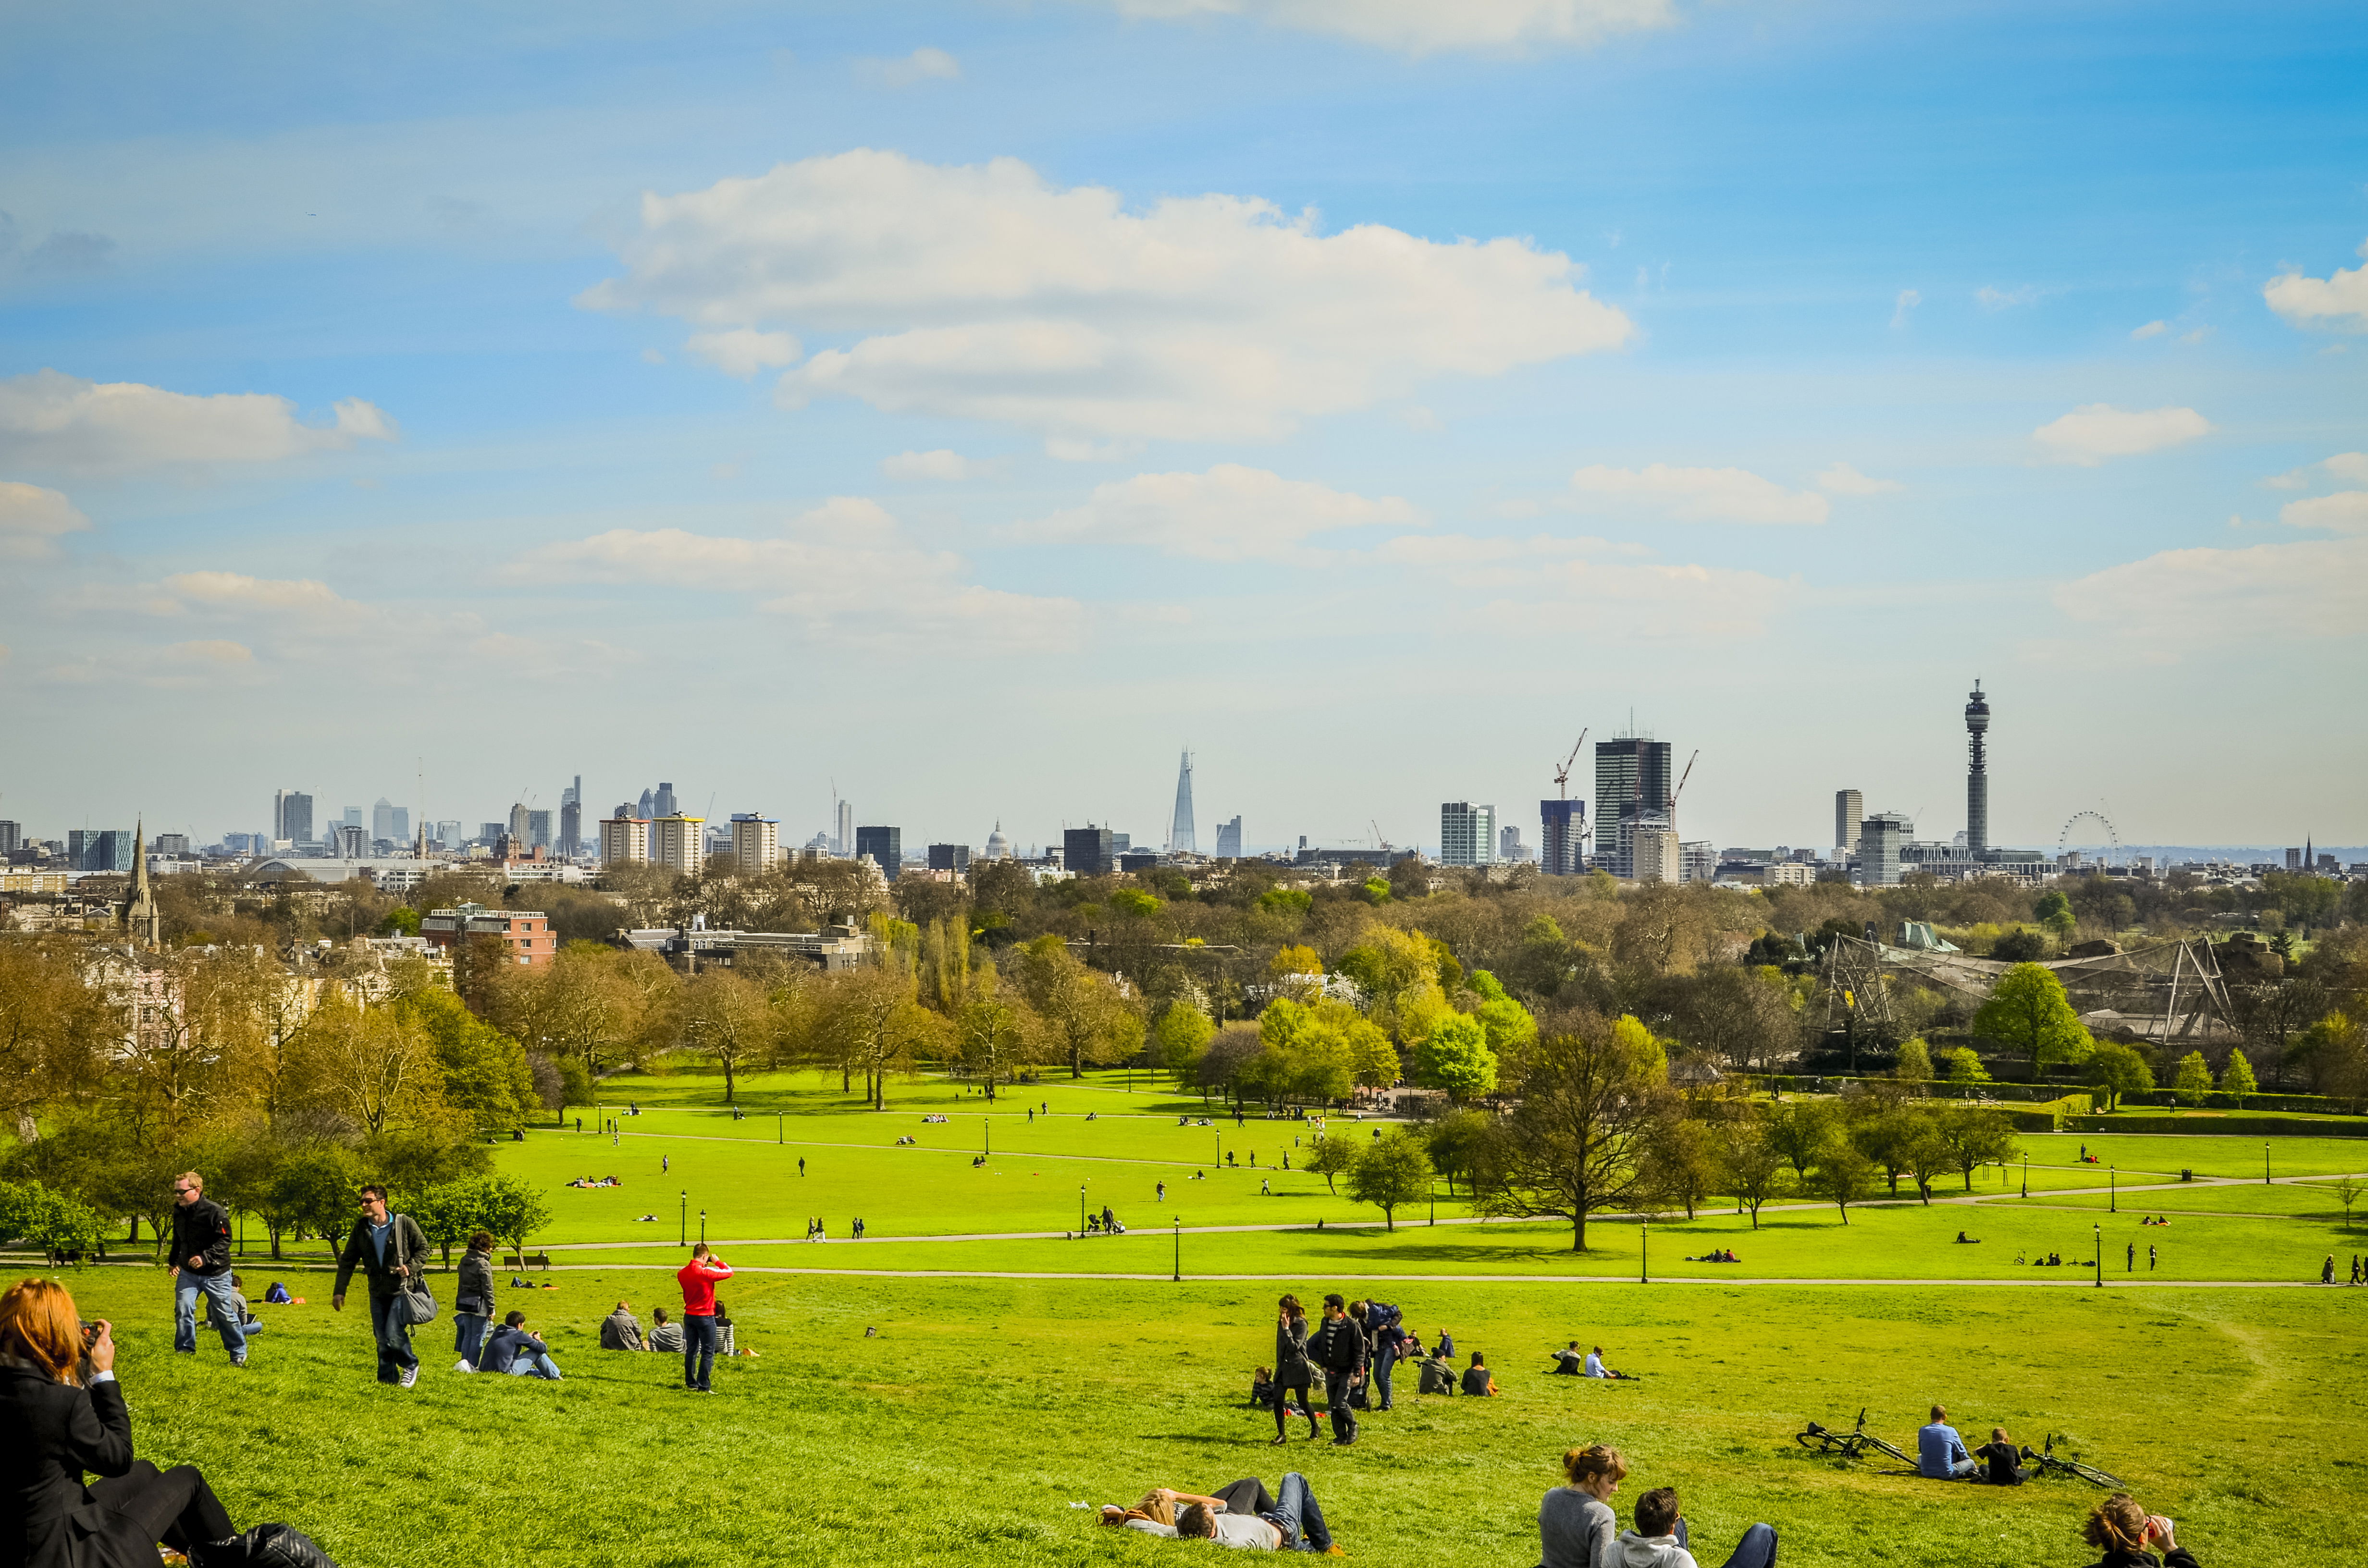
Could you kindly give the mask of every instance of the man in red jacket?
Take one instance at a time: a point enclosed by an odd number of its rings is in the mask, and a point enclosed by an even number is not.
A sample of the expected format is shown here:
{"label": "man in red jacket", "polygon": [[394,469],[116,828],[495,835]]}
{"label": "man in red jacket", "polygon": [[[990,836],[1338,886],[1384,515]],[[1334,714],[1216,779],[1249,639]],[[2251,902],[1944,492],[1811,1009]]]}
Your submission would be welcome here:
{"label": "man in red jacket", "polygon": [[702,1242],[693,1247],[691,1259],[677,1275],[683,1291],[684,1369],[686,1387],[700,1392],[711,1392],[711,1375],[717,1342],[715,1316],[715,1282],[731,1277],[734,1271]]}

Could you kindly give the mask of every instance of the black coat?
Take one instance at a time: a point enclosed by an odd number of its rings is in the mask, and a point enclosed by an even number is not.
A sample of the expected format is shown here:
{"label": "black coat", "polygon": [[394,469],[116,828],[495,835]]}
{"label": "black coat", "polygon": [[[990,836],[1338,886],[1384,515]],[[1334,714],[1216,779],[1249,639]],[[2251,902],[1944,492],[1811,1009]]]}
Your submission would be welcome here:
{"label": "black coat", "polygon": [[1274,1381],[1276,1386],[1287,1389],[1307,1389],[1312,1385],[1312,1372],[1307,1353],[1308,1333],[1304,1320],[1279,1320],[1276,1334]]}
{"label": "black coat", "polygon": [[1363,1370],[1368,1366],[1367,1346],[1362,1333],[1353,1320],[1344,1316],[1338,1319],[1326,1319],[1309,1340],[1309,1353],[1312,1359],[1331,1373],[1347,1373]]}
{"label": "black coat", "polygon": [[[222,1206],[201,1197],[186,1207],[176,1204],[172,1211],[171,1265],[202,1278],[215,1277],[228,1270],[233,1232],[226,1212]],[[193,1256],[202,1256],[203,1264],[194,1267],[188,1261]]]}
{"label": "black coat", "polygon": [[340,1258],[334,1294],[344,1295],[357,1266],[365,1271],[372,1298],[390,1298],[401,1289],[402,1281],[392,1270],[396,1264],[408,1267],[412,1278],[421,1278],[431,1249],[422,1231],[407,1215],[393,1214],[388,1237],[387,1256],[383,1264],[377,1255],[367,1223],[355,1222]]}
{"label": "black coat", "polygon": [[111,1380],[86,1390],[51,1381],[33,1368],[0,1367],[0,1562],[32,1568],[156,1568],[157,1544],[137,1524],[92,1499],[85,1485],[85,1471],[109,1477],[128,1474],[134,1461],[127,1409],[119,1385]]}
{"label": "black coat", "polygon": [[491,1317],[493,1313],[495,1286],[489,1255],[472,1250],[465,1254],[459,1267],[454,1306],[455,1312],[464,1312],[479,1316]]}

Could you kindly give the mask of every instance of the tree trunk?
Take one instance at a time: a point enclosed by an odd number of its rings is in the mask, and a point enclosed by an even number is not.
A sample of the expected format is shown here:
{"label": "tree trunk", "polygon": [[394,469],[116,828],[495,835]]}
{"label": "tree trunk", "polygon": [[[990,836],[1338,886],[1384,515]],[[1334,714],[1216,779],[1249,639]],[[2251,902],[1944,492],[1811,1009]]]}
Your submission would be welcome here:
{"label": "tree trunk", "polygon": [[733,1062],[729,1058],[725,1058],[723,1063],[726,1076],[726,1100],[727,1106],[734,1104],[735,1096],[735,1077]]}
{"label": "tree trunk", "polygon": [[1586,1230],[1586,1211],[1582,1209],[1573,1216],[1574,1231],[1573,1252],[1583,1252],[1587,1250],[1585,1239]]}

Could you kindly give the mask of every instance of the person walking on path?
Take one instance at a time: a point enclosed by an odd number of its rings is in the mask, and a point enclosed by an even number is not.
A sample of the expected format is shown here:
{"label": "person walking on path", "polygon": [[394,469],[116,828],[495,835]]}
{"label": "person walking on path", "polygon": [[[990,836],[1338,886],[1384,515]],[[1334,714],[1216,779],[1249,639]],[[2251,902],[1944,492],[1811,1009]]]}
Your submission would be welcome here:
{"label": "person walking on path", "polygon": [[495,1301],[491,1259],[496,1239],[481,1228],[471,1234],[460,1267],[454,1296],[455,1349],[460,1358],[454,1369],[467,1374],[476,1371],[481,1362],[484,1342],[492,1323]]}
{"label": "person walking on path", "polygon": [[1287,1403],[1295,1390],[1299,1411],[1308,1421],[1310,1440],[1315,1440],[1320,1429],[1308,1397],[1313,1374],[1308,1354],[1309,1333],[1304,1308],[1294,1295],[1286,1294],[1279,1300],[1275,1344],[1275,1364],[1270,1397],[1276,1429],[1275,1445],[1286,1444]]}
{"label": "person walking on path", "polygon": [[2155,1244],[2150,1244],[2148,1250],[2150,1272],[2156,1270],[2157,1260],[2157,1252]]}
{"label": "person walking on path", "polygon": [[201,1292],[210,1299],[211,1318],[233,1366],[246,1365],[247,1341],[233,1300],[233,1290],[229,1259],[233,1231],[223,1208],[202,1196],[202,1178],[192,1170],[174,1178],[170,1276],[175,1287],[175,1352],[194,1355],[196,1351],[196,1301]]}
{"label": "person walking on path", "polygon": [[353,1227],[341,1256],[332,1298],[333,1310],[342,1312],[350,1278],[358,1266],[365,1271],[378,1362],[378,1381],[410,1388],[416,1383],[419,1363],[411,1345],[408,1305],[401,1301],[405,1280],[416,1276],[429,1253],[429,1244],[412,1218],[389,1211],[383,1187],[372,1185],[361,1188],[360,1222]]}
{"label": "person walking on path", "polygon": [[1347,1313],[1344,1298],[1337,1293],[1325,1296],[1324,1323],[1308,1342],[1311,1359],[1325,1369],[1328,1415],[1334,1434],[1333,1446],[1349,1446],[1355,1442],[1358,1430],[1356,1415],[1350,1403],[1351,1392],[1362,1382],[1368,1365],[1365,1336]]}
{"label": "person walking on path", "polygon": [[693,1248],[690,1261],[676,1275],[684,1295],[683,1323],[685,1387],[700,1392],[711,1392],[712,1370],[717,1349],[715,1284],[734,1272],[702,1242]]}
{"label": "person walking on path", "polygon": [[2325,1259],[2320,1278],[2321,1284],[2332,1284],[2334,1280],[2334,1261],[2333,1255],[2329,1253]]}

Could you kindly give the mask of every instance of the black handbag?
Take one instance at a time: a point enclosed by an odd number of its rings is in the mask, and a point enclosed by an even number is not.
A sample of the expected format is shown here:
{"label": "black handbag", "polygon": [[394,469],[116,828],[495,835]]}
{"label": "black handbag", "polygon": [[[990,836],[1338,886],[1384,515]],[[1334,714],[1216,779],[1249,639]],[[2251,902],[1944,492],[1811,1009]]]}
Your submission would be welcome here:
{"label": "black handbag", "polygon": [[255,1568],[337,1568],[335,1562],[313,1540],[290,1526],[268,1522],[221,1544],[204,1549],[198,1561],[206,1568],[235,1568],[236,1564]]}

